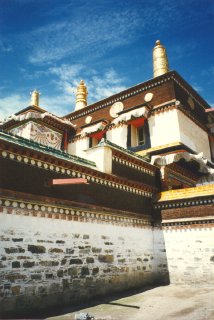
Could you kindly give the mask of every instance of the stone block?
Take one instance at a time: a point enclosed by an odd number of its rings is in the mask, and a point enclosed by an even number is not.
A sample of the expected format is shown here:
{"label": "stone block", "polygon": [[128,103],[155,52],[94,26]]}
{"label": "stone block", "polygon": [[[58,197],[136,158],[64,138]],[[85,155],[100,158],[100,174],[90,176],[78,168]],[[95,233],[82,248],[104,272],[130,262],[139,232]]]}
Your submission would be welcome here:
{"label": "stone block", "polygon": [[74,254],[74,249],[66,248],[66,254]]}
{"label": "stone block", "polygon": [[63,277],[63,270],[61,269],[57,271],[57,276],[59,277]]}
{"label": "stone block", "polygon": [[43,286],[39,286],[38,289],[38,293],[39,295],[43,295],[47,293],[47,287]]}
{"label": "stone block", "polygon": [[102,239],[106,240],[107,239],[111,239],[109,238],[111,237],[107,236],[102,235],[101,238]]}
{"label": "stone block", "polygon": [[99,262],[109,263],[113,263],[114,259],[114,256],[112,255],[99,255],[98,258]]}
{"label": "stone block", "polygon": [[28,245],[28,251],[29,251],[34,254],[42,254],[46,252],[46,250],[44,246],[38,245]]}
{"label": "stone block", "polygon": [[86,276],[85,281],[85,286],[87,287],[87,291],[89,287],[94,289],[92,291],[91,294],[92,295],[94,295],[94,291],[96,290],[96,286],[94,284],[94,278],[90,276]]}
{"label": "stone block", "polygon": [[[113,253],[113,250],[111,249],[107,249],[106,248],[105,253],[110,254],[108,253]],[[120,256],[119,254],[117,257]]]}
{"label": "stone block", "polygon": [[68,275],[73,276],[77,276],[78,272],[76,267],[72,267],[68,269]]}
{"label": "stone block", "polygon": [[100,268],[96,267],[92,269],[92,274],[95,275],[99,273],[99,269]]}
{"label": "stone block", "polygon": [[89,249],[91,248],[85,248],[87,249],[83,249],[79,250],[79,254],[81,255],[85,255],[89,254],[91,250]]}
{"label": "stone block", "polygon": [[35,262],[33,261],[26,261],[23,263],[23,267],[26,268],[30,268],[34,266],[35,264]]}
{"label": "stone block", "polygon": [[10,238],[4,236],[0,236],[0,241],[10,241]]}
{"label": "stone block", "polygon": [[38,273],[34,274],[31,274],[31,279],[34,280],[41,280],[42,278],[42,274]]}
{"label": "stone block", "polygon": [[15,242],[22,242],[23,240],[23,238],[12,238],[12,241]]}
{"label": "stone block", "polygon": [[20,293],[21,286],[17,285],[16,286],[12,286],[11,288],[12,292],[12,295],[19,295]]}
{"label": "stone block", "polygon": [[75,288],[80,288],[82,281],[81,279],[73,279],[72,282],[72,286]]}
{"label": "stone block", "polygon": [[5,248],[5,252],[8,254],[19,253],[24,253],[25,251],[23,248],[19,247],[11,247],[9,248]]}
{"label": "stone block", "polygon": [[48,260],[44,261],[40,261],[39,263],[41,266],[48,267],[52,266],[52,261],[51,260]]}
{"label": "stone block", "polygon": [[30,256],[17,256],[18,261],[19,260],[23,260],[32,259],[32,257]]}
{"label": "stone block", "polygon": [[65,265],[67,261],[68,260],[64,258],[64,259],[61,260],[61,265]]}
{"label": "stone block", "polygon": [[5,275],[5,279],[11,281],[11,282],[15,282],[17,280],[22,280],[26,279],[27,276],[22,274],[16,273],[18,274],[9,274]]}
{"label": "stone block", "polygon": [[63,290],[67,289],[68,287],[69,289],[70,284],[69,279],[62,279]]}
{"label": "stone block", "polygon": [[83,239],[89,239],[89,235],[83,235]]}
{"label": "stone block", "polygon": [[47,251],[50,253],[62,253],[63,251],[63,249],[59,248],[51,248]]}
{"label": "stone block", "polygon": [[51,240],[46,240],[38,239],[37,242],[40,243],[55,243]]}
{"label": "stone block", "polygon": [[86,261],[89,265],[89,263],[94,263],[94,258],[92,257],[88,257],[87,256]]}
{"label": "stone block", "polygon": [[100,248],[92,247],[92,252],[95,253],[100,253],[102,250],[102,248]]}
{"label": "stone block", "polygon": [[82,267],[81,270],[81,276],[85,276],[90,274],[88,267]]}
{"label": "stone block", "polygon": [[13,261],[12,264],[12,268],[20,268],[20,262],[18,261]]}
{"label": "stone block", "polygon": [[91,247],[87,245],[85,246],[79,246],[77,247],[81,250],[85,249],[89,249]]}
{"label": "stone block", "polygon": [[72,258],[74,259],[70,259],[70,264],[83,264],[83,261],[81,259],[77,258]]}

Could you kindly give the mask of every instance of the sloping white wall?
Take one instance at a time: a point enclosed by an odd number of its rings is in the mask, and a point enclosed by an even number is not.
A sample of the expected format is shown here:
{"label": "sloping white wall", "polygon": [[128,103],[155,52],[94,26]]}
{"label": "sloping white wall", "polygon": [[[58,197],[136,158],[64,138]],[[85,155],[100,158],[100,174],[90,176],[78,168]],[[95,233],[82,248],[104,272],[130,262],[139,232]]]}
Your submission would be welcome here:
{"label": "sloping white wall", "polygon": [[208,159],[211,159],[210,148],[208,134],[190,119],[186,116],[180,111],[178,109],[177,114],[178,112],[178,118],[180,134],[180,141],[186,145],[194,151],[198,153],[202,152],[204,153],[204,157]]}
{"label": "sloping white wall", "polygon": [[151,147],[156,147],[176,142],[180,141],[179,123],[178,118],[177,110],[173,109],[172,110],[168,110],[152,116],[148,119],[151,143]]}

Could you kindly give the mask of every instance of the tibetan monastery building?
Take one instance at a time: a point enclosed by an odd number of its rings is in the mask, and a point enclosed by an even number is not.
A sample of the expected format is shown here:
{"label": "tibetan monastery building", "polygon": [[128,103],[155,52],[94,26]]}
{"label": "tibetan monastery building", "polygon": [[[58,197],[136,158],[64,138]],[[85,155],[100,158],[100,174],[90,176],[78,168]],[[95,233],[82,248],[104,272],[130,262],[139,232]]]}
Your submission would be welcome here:
{"label": "tibetan monastery building", "polygon": [[153,78],[88,106],[86,84],[81,80],[76,93],[76,106],[73,112],[62,117],[49,113],[40,104],[38,91],[33,91],[30,105],[0,123],[0,166],[1,170],[0,231],[0,282],[0,312],[3,317],[25,315],[29,316],[55,308],[78,305],[109,294],[146,286],[170,283],[175,284],[199,284],[214,283],[214,133],[214,110],[175,70],[170,72],[165,47],[157,40],[153,53]]}

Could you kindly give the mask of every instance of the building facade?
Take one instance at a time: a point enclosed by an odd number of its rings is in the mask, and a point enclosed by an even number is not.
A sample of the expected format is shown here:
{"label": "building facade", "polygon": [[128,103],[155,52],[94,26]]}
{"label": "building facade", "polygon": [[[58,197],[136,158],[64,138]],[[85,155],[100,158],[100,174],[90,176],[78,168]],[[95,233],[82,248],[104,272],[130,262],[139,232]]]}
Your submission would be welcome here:
{"label": "building facade", "polygon": [[57,117],[39,106],[39,92],[33,91],[31,105],[6,119],[0,124],[1,198],[0,217],[1,261],[0,308],[2,315],[33,315],[53,307],[74,306],[105,295],[151,284],[156,285],[163,283],[188,284],[214,283],[214,253],[213,242],[214,208],[214,112],[205,100],[175,71],[170,71],[165,48],[158,40],[153,51],[154,78],[87,106],[87,87],[82,79],[77,89],[75,111],[63,117]]}

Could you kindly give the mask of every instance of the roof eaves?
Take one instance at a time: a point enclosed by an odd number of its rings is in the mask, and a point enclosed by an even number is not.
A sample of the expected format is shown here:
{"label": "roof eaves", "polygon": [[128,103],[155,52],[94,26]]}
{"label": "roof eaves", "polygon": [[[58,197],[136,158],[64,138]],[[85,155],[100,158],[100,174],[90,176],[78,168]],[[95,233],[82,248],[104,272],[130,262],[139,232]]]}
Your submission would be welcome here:
{"label": "roof eaves", "polygon": [[0,129],[0,139],[27,148],[40,152],[42,152],[55,157],[63,160],[70,161],[79,165],[84,165],[91,167],[96,168],[96,166],[95,162],[86,159],[71,155],[63,151],[55,149],[54,148],[39,144],[39,143],[32,141],[16,135],[14,135],[11,133],[6,132]]}

